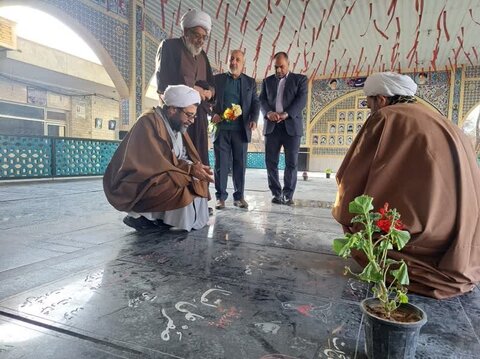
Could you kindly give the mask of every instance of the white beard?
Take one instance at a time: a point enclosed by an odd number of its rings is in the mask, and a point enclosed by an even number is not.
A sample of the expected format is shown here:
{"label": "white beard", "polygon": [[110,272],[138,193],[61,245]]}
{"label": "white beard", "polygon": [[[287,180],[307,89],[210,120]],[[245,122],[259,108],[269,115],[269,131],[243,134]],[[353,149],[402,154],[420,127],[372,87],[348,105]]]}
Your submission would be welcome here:
{"label": "white beard", "polygon": [[200,54],[202,50],[202,47],[198,48],[196,47],[187,40],[189,39],[185,39],[185,45],[190,53],[194,56],[196,56]]}

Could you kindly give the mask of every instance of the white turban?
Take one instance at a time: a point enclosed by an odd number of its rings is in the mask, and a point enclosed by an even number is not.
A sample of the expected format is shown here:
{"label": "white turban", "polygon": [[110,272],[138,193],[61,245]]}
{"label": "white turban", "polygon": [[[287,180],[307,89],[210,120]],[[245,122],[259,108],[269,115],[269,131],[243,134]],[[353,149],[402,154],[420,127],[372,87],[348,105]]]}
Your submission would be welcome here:
{"label": "white turban", "polygon": [[397,95],[406,96],[414,96],[417,90],[417,86],[411,77],[392,72],[384,72],[380,73],[375,73],[367,77],[364,86],[364,92],[366,96],[373,96],[380,95],[389,97]]}
{"label": "white turban", "polygon": [[168,106],[183,108],[187,107],[194,104],[199,104],[201,101],[200,95],[198,91],[185,85],[169,85],[166,89],[163,95],[163,99],[164,103]]}
{"label": "white turban", "polygon": [[212,25],[210,16],[206,13],[202,11],[196,10],[195,9],[189,11],[182,16],[181,20],[181,24],[182,30],[199,26],[205,29],[209,34]]}

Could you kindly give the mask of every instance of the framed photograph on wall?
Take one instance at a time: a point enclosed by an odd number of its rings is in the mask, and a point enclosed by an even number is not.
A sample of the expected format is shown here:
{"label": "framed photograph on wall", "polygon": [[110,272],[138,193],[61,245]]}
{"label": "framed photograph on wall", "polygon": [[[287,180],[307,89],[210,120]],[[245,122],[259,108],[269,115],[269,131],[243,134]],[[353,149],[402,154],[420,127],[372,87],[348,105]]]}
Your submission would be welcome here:
{"label": "framed photograph on wall", "polygon": [[47,91],[45,90],[41,90],[34,87],[27,86],[27,103],[40,106],[46,106],[47,104]]}
{"label": "framed photograph on wall", "polygon": [[75,114],[77,118],[85,119],[86,111],[86,105],[84,102],[80,102],[76,104],[75,109]]}
{"label": "framed photograph on wall", "polygon": [[111,130],[115,130],[116,128],[116,120],[109,120],[108,125],[108,129]]}
{"label": "framed photograph on wall", "polygon": [[360,109],[364,109],[368,108],[367,106],[367,102],[366,97],[359,97],[361,98],[357,98],[357,108]]}
{"label": "framed photograph on wall", "polygon": [[95,128],[98,129],[102,129],[103,121],[103,119],[101,118],[95,118]]}

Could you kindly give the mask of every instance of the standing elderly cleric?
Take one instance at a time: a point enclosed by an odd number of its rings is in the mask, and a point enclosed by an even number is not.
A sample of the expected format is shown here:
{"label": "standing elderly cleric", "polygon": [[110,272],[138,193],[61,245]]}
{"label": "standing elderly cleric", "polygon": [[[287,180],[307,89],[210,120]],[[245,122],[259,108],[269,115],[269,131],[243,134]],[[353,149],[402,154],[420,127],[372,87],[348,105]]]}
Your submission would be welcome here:
{"label": "standing elderly cleric", "polygon": [[190,137],[200,156],[202,163],[209,164],[208,151],[208,122],[207,115],[210,109],[208,102],[214,95],[214,79],[212,70],[207,56],[203,49],[205,42],[208,38],[212,25],[210,16],[205,12],[193,9],[185,13],[181,19],[181,25],[183,32],[183,36],[179,38],[166,39],[160,43],[156,57],[156,67],[157,93],[163,94],[168,85],[183,84],[196,89],[200,94],[202,101],[197,112],[197,119],[188,130]]}
{"label": "standing elderly cleric", "polygon": [[[387,72],[373,74],[367,78],[364,88],[368,106],[372,112],[355,139],[337,173],[338,194],[333,210],[333,217],[349,232],[354,231],[350,223],[352,216],[348,211],[349,203],[356,197],[365,193],[373,197],[375,209],[387,202],[401,213],[404,225],[411,235],[411,241],[399,252],[391,249],[389,256],[395,260],[404,259],[408,264],[410,280],[409,289],[414,292],[439,299],[453,297],[472,290],[480,280],[480,172],[472,144],[459,128],[439,113],[416,101],[415,96],[417,86],[409,76]],[[362,264],[367,264],[358,253],[353,257]]]}
{"label": "standing elderly cleric", "polygon": [[168,86],[164,92],[163,107],[155,107],[141,115],[138,120],[120,144],[106,170],[103,180],[104,191],[108,200],[117,210],[127,212],[123,223],[140,231],[153,231],[173,227],[188,231],[204,227],[208,221],[208,183],[213,181],[213,174],[210,168],[202,163],[199,156],[188,135],[186,130],[194,121],[201,95],[195,90],[184,85]]}

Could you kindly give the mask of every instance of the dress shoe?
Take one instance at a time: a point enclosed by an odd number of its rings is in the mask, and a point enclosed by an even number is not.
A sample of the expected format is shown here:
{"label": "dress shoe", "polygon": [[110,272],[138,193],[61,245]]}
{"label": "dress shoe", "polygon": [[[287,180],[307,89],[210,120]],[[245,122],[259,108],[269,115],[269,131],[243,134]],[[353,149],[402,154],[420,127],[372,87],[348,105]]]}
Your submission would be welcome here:
{"label": "dress shoe", "polygon": [[284,198],[283,203],[286,205],[290,206],[294,206],[295,204],[294,200],[291,198]]}
{"label": "dress shoe", "polygon": [[224,209],[225,207],[225,201],[223,200],[217,200],[216,205],[216,207],[214,208],[219,209]]}
{"label": "dress shoe", "polygon": [[162,222],[162,226],[156,224],[160,220],[152,221],[151,221],[142,216],[137,218],[131,217],[132,216],[127,216],[123,218],[123,223],[132,228],[140,232],[152,232],[161,230],[170,227],[164,227],[168,225],[166,225]]}
{"label": "dress shoe", "polygon": [[248,208],[248,204],[243,198],[239,200],[236,200],[233,202],[234,206],[241,208]]}
{"label": "dress shoe", "polygon": [[279,196],[274,196],[271,201],[272,203],[277,204],[283,204],[283,201],[281,197]]}

